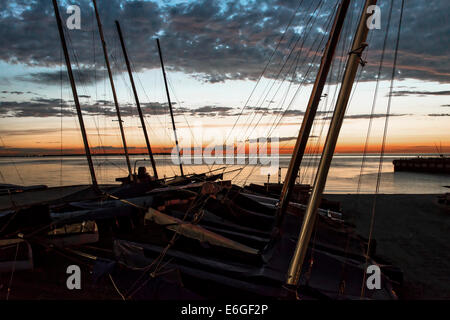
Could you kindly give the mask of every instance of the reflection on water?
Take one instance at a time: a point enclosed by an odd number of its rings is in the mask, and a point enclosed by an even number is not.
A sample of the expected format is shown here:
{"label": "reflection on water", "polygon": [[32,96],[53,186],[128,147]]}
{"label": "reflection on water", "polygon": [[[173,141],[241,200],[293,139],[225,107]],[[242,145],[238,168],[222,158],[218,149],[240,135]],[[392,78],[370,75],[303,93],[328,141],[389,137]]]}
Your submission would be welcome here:
{"label": "reflection on water", "polygon": [[[50,186],[81,184],[90,184],[90,178],[86,160],[83,156],[75,157],[46,157],[24,158],[0,158],[0,179],[1,183],[28,185],[44,184]],[[334,157],[325,190],[330,193],[356,193],[360,181],[360,193],[373,193],[375,189],[379,162],[379,155],[368,155],[361,179],[360,178],[362,155],[347,155],[341,154]],[[411,194],[428,193],[442,193],[446,191],[442,186],[450,184],[450,176],[430,174],[401,172],[397,173],[393,172],[392,160],[406,155],[387,155],[384,160],[381,178],[380,193],[407,193]],[[270,172],[270,182],[278,182],[278,169],[251,165],[228,165],[227,171],[244,167],[240,172],[236,171],[225,175],[224,179],[232,179],[234,183],[241,185],[248,183],[266,183]],[[116,183],[114,178],[127,176],[126,166],[124,158],[120,156],[112,156],[108,157],[94,157],[96,172],[99,183]],[[319,156],[306,156],[301,169],[299,181],[312,184],[319,159]],[[159,155],[156,159],[159,177],[170,177],[180,173],[177,165],[173,164],[170,157]],[[184,165],[185,173],[198,173],[227,166],[223,164],[207,165],[191,165]],[[138,166],[146,165],[151,174],[151,167],[149,162],[142,162],[145,156],[131,156],[132,164]],[[282,155],[279,161],[282,169],[281,178],[285,176],[290,157]],[[414,157],[413,154],[406,157]]]}

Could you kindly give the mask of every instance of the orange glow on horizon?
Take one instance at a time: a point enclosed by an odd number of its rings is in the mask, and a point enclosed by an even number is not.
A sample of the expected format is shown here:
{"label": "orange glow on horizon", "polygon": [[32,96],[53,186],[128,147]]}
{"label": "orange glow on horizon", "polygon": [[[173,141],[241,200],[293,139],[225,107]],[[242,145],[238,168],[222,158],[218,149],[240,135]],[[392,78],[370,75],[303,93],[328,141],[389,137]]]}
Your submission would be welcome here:
{"label": "orange glow on horizon", "polygon": [[[84,148],[78,144],[71,147],[66,147],[62,149],[48,146],[39,148],[31,147],[27,148],[24,146],[18,150],[13,149],[11,150],[5,149],[0,151],[0,156],[18,156],[66,155],[84,155]],[[437,145],[427,145],[407,144],[394,143],[386,145],[385,153],[438,153]],[[124,154],[120,145],[113,146],[103,147],[99,146],[91,147],[91,153],[97,155]],[[360,144],[344,144],[342,143],[337,145],[335,153],[363,153],[364,149],[364,145]],[[161,145],[152,146],[152,150],[154,154],[170,154],[174,146]],[[279,154],[286,155],[292,154],[294,147],[294,142],[279,147]],[[129,148],[129,154],[146,154],[148,149],[144,146],[138,146]],[[381,144],[371,144],[368,148],[367,153],[379,153],[381,149]],[[319,148],[315,147],[314,148],[307,147],[307,153],[317,154],[322,152],[323,144]],[[450,152],[450,145],[440,145],[439,152],[445,154]],[[193,156],[195,153],[194,149],[192,148],[181,146],[181,154],[186,153],[189,149]],[[213,156],[215,153],[215,149],[208,149],[204,145],[202,151],[207,151]],[[248,154],[250,148],[248,144],[245,147],[245,153]],[[267,147],[267,154],[271,153],[270,143]],[[239,153],[243,155],[243,150],[238,151],[235,147],[235,154]]]}

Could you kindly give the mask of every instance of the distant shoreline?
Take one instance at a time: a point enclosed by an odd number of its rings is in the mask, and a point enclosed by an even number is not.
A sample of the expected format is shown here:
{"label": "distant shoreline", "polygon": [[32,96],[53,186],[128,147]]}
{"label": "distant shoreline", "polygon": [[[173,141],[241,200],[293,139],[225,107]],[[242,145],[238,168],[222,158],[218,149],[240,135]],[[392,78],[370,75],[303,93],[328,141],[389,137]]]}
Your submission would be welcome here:
{"label": "distant shoreline", "polygon": [[[30,155],[25,155],[0,155],[0,158],[32,158],[55,157],[84,157],[84,154],[62,154],[64,155],[56,154]],[[398,156],[406,155],[415,156],[440,156],[440,154],[434,153],[385,153],[385,155]],[[92,157],[101,157],[120,156],[124,156],[124,153],[109,153],[107,154],[92,154]],[[363,153],[336,153],[336,155],[363,155]],[[129,153],[130,156],[147,156],[147,153]],[[153,153],[154,156],[161,155],[167,156],[172,154],[170,153]],[[373,155],[379,155],[379,153],[367,153]],[[280,154],[283,156],[290,156],[290,154]],[[317,153],[312,154],[306,154],[309,155],[321,155]],[[444,156],[450,156],[450,154],[445,153]]]}
{"label": "distant shoreline", "polygon": [[[46,154],[44,155],[0,155],[0,158],[32,158],[53,157],[83,157],[86,155],[82,154],[65,154],[61,155],[57,154]],[[110,153],[108,154],[91,154],[92,157],[107,156],[124,156],[124,154],[122,153]],[[130,156],[136,156],[141,155],[146,156],[149,154],[145,153],[129,153]],[[171,153],[153,153],[153,155],[171,155]]]}

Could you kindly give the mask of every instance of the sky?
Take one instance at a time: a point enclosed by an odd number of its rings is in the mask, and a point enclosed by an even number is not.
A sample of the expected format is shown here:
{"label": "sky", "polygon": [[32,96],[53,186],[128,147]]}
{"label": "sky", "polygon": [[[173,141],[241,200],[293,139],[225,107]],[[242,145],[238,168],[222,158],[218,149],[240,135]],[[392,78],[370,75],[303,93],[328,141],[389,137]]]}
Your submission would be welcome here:
{"label": "sky", "polygon": [[[121,24],[152,146],[157,153],[170,151],[174,143],[165,91],[155,39],[160,40],[166,66],[178,135],[182,146],[240,143],[249,139],[278,136],[282,153],[290,153],[297,136],[338,1],[307,0],[153,1],[97,0],[103,25],[127,141],[131,153],[145,151],[145,142],[114,23],[117,19]],[[0,55],[0,155],[82,153],[82,142],[51,0],[0,0],[0,35],[3,43]],[[450,90],[449,1],[406,0],[405,4],[388,126],[387,152],[425,153],[450,152]],[[363,57],[368,63],[359,71],[337,147],[337,152],[360,152],[364,149],[371,113],[373,123],[369,138],[369,152],[379,152],[385,124],[401,0],[393,0],[392,18],[388,19],[391,1],[381,0],[381,28],[370,31],[367,41],[369,45]],[[70,15],[66,11],[70,3],[81,7],[81,30],[65,29],[90,145],[94,152],[122,152],[122,146],[110,87],[92,4],[87,0],[59,1],[59,8],[64,22]],[[344,27],[310,139],[309,152],[317,152],[324,140],[341,79],[342,71],[361,10],[363,1],[353,0]],[[376,86],[384,39],[387,31],[387,43],[377,91]]]}

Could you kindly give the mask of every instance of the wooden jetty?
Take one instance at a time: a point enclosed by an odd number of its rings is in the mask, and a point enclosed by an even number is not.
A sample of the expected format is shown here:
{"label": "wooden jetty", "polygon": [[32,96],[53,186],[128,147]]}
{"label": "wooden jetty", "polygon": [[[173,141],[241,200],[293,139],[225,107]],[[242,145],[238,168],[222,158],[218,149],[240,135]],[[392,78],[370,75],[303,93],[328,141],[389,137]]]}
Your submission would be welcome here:
{"label": "wooden jetty", "polygon": [[424,158],[420,157],[411,159],[397,159],[393,161],[394,169],[395,172],[405,171],[410,172],[436,173],[446,174],[450,174],[450,157],[441,156],[439,157],[430,157]]}

